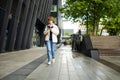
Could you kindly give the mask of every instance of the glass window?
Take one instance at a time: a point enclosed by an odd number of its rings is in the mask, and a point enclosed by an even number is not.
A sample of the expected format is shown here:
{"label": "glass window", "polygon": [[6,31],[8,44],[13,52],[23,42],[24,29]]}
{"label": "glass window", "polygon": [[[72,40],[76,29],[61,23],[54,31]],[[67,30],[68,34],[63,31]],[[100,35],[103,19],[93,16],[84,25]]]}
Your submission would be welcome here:
{"label": "glass window", "polygon": [[52,5],[51,10],[51,12],[57,12],[57,5]]}
{"label": "glass window", "polygon": [[58,18],[54,17],[54,23],[57,24],[57,19]]}

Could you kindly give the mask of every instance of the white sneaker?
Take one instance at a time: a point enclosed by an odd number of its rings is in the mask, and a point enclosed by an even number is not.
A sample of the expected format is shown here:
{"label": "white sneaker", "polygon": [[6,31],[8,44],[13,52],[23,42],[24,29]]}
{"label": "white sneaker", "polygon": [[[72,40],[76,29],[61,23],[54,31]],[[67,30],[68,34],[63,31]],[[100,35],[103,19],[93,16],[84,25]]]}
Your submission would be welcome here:
{"label": "white sneaker", "polygon": [[51,61],[48,61],[48,65],[52,64],[51,63]]}
{"label": "white sneaker", "polygon": [[52,59],[52,63],[55,63],[55,59]]}

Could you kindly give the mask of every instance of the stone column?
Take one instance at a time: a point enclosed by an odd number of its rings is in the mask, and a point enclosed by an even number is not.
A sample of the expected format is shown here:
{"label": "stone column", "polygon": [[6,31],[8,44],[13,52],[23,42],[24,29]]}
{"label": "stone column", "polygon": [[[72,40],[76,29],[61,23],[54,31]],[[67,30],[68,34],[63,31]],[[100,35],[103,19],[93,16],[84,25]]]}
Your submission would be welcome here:
{"label": "stone column", "polygon": [[13,51],[15,46],[16,37],[17,33],[17,29],[19,22],[20,15],[22,7],[23,1],[24,0],[19,0],[18,3],[15,14],[14,18],[14,22],[12,28],[11,35],[9,39],[9,42],[7,46],[8,46],[8,51]]}
{"label": "stone column", "polygon": [[34,8],[34,14],[33,12],[32,22],[30,27],[29,34],[27,42],[26,48],[30,48],[32,46],[32,42],[33,32],[35,25],[35,23],[37,19],[37,14],[39,5],[39,1],[41,0],[36,0],[36,4]]}
{"label": "stone column", "polygon": [[16,41],[15,48],[16,50],[20,50],[22,45],[23,45],[22,41],[22,37],[24,40],[23,36],[24,34],[24,30],[26,26],[25,27],[25,23],[28,21],[26,21],[29,8],[30,2],[30,0],[24,0],[25,2],[24,1],[25,6],[23,5],[25,8],[22,10],[25,10],[20,13],[24,14],[20,16],[21,18],[21,20],[19,21],[21,21],[18,27],[18,31]]}
{"label": "stone column", "polygon": [[6,38],[7,38],[6,33],[9,19],[8,19],[11,9],[13,1],[14,0],[7,0],[7,1],[6,5],[5,3],[6,7],[5,9],[6,11],[4,15],[3,23],[1,27],[0,38],[0,52],[5,52]]}
{"label": "stone column", "polygon": [[28,39],[29,32],[32,21],[33,14],[35,5],[35,0],[31,0],[30,3],[30,5],[28,13],[26,22],[25,26],[26,26],[24,30],[24,34],[22,40],[22,49],[26,49],[26,47]]}

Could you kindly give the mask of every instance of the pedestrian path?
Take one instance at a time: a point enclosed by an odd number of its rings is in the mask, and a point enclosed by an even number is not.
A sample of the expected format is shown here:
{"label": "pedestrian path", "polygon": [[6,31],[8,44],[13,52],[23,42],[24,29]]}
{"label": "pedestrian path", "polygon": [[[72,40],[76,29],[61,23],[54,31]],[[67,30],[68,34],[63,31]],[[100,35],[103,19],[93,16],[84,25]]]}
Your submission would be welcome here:
{"label": "pedestrian path", "polygon": [[43,62],[40,66],[29,75],[25,80],[120,80],[120,73],[100,63],[90,58],[76,52],[71,52],[71,47],[69,46],[65,46],[61,47],[61,48],[57,50],[57,54],[56,63],[49,65],[47,65],[47,60]]}
{"label": "pedestrian path", "polygon": [[[18,80],[23,80],[21,79],[25,74],[26,77],[26,74],[28,74],[29,71],[30,73],[32,69],[33,70],[34,67],[38,67],[41,61],[39,61],[39,64],[38,64],[34,61],[39,60],[41,59],[38,59],[46,54],[45,52],[45,50],[46,52],[45,47],[40,47],[42,48],[37,47],[39,48],[33,48],[25,50],[11,52],[5,53],[0,54],[0,79],[5,78],[3,79],[9,80],[13,80],[13,78],[14,78],[16,77],[16,73],[17,74],[17,78],[19,77],[20,79],[16,79]],[[18,75],[19,74],[23,75],[20,77]],[[28,72],[27,73],[21,73],[24,71],[24,72]],[[30,69],[28,69],[29,67]],[[15,79],[14,79],[15,80],[17,80]]]}
{"label": "pedestrian path", "polygon": [[[49,65],[47,64],[47,60],[45,56],[43,56],[47,54],[46,53],[45,48],[39,49],[41,48],[34,49],[27,51],[23,51],[20,53],[22,54],[11,53],[15,55],[14,56],[9,54],[8,53],[9,57],[6,57],[2,56],[3,58],[2,60],[0,54],[0,64],[4,58],[4,61],[6,59],[13,58],[11,59],[10,60],[10,62],[13,63],[12,61],[14,60],[14,64],[11,64],[12,69],[11,69],[8,71],[9,75],[9,77],[7,73],[3,78],[2,76],[0,80],[120,80],[120,73],[117,71],[95,60],[91,58],[84,56],[84,55],[77,52],[73,52],[72,53],[71,48],[68,44],[68,46],[61,46],[58,50],[57,48],[56,62],[53,64]],[[5,71],[5,73],[3,72],[4,74],[8,72],[4,70],[1,70],[5,68],[2,68],[0,68],[0,76],[2,73],[1,71]],[[33,70],[31,67],[31,66],[33,67],[36,63],[37,61],[37,68],[36,66]],[[2,67],[4,66],[9,69],[10,63],[9,66],[5,65],[2,64]],[[9,60],[7,60],[7,65],[9,61]],[[43,61],[41,58],[41,57],[44,59]],[[19,64],[19,66],[15,66],[18,64]],[[27,70],[29,69],[32,70],[32,71]],[[19,58],[20,56],[21,55],[21,59]],[[15,65],[14,68],[12,65]],[[22,68],[22,71],[18,71],[21,70]],[[25,67],[28,66],[30,67]],[[21,62],[23,63],[20,63]],[[39,63],[41,64],[38,64]],[[1,64],[0,66],[1,67]],[[24,71],[25,70],[27,71]],[[19,72],[16,72],[17,71]],[[30,73],[27,73],[28,72]]]}

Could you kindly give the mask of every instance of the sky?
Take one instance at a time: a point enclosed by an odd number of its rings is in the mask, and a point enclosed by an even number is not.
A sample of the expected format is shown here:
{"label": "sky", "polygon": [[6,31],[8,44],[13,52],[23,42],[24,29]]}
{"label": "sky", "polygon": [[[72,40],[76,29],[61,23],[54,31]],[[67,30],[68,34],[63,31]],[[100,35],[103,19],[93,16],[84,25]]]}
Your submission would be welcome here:
{"label": "sky", "polygon": [[63,27],[61,28],[66,29],[73,29],[74,31],[75,34],[79,29],[79,24],[77,23],[73,23],[70,21],[63,21]]}
{"label": "sky", "polygon": [[[61,28],[66,29],[73,29],[75,34],[79,29],[78,26],[79,28],[79,24],[78,23],[74,23],[70,21],[67,21],[63,19],[63,27]],[[64,2],[67,0],[62,0],[62,5],[66,3]]]}

